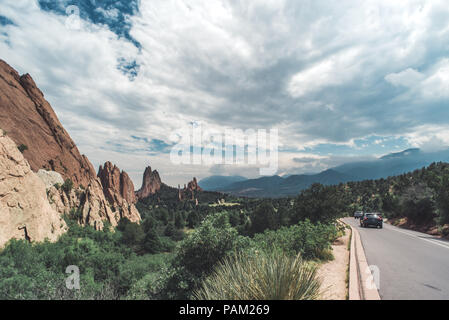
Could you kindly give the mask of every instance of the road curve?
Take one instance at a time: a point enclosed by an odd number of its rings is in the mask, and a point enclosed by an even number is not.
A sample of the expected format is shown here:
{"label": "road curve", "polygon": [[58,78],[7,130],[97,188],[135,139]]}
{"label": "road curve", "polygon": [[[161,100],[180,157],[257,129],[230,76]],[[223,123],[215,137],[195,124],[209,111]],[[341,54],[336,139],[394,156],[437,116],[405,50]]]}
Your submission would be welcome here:
{"label": "road curve", "polygon": [[346,218],[342,220],[354,227],[359,231],[369,266],[378,266],[380,275],[380,285],[379,292],[382,300],[408,300],[412,299],[423,300],[433,299],[440,300],[449,300],[449,242],[426,234],[409,230],[398,228],[385,223],[383,229],[369,228],[361,228],[358,220],[351,218]]}

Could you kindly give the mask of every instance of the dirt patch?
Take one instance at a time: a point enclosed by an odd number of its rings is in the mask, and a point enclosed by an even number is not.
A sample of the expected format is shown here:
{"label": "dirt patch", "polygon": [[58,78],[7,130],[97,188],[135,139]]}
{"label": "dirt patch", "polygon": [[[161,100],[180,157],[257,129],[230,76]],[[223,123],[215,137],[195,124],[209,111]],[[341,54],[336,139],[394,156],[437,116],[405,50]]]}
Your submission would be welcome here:
{"label": "dirt patch", "polygon": [[347,284],[347,274],[349,263],[349,253],[348,246],[351,230],[346,229],[345,235],[336,240],[332,246],[334,258],[334,260],[325,263],[320,266],[318,270],[318,277],[322,280],[321,289],[321,300],[346,300],[348,291]]}

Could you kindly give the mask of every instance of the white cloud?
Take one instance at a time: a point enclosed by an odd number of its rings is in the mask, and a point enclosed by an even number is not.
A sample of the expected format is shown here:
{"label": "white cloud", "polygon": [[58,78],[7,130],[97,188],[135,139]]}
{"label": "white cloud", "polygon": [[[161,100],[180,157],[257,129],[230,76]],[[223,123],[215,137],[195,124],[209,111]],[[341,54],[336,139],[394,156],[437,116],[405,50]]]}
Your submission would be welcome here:
{"label": "white cloud", "polygon": [[414,128],[413,132],[405,134],[405,137],[413,147],[421,148],[426,151],[433,151],[437,150],[446,149],[449,145],[449,125],[424,125]]}
{"label": "white cloud", "polygon": [[386,76],[385,79],[387,81],[393,85],[396,86],[413,87],[421,82],[425,77],[423,74],[411,68],[409,68],[405,70],[398,73],[392,73]]}
{"label": "white cloud", "polygon": [[429,77],[422,82],[421,91],[424,98],[432,99],[445,98],[449,98],[449,58],[447,58],[437,63]]}
{"label": "white cloud", "polygon": [[350,81],[355,74],[359,71],[357,64],[357,60],[360,54],[360,50],[353,48],[332,56],[303,71],[296,74],[292,77],[288,85],[288,92],[294,97],[300,97],[312,92],[322,89],[324,89],[328,86],[344,84],[345,82]]}
{"label": "white cloud", "polygon": [[410,89],[400,96],[399,99],[404,100],[406,99],[410,100],[418,98],[420,102],[428,103],[436,100],[449,98],[449,58],[444,58],[429,67],[422,73],[410,68],[409,68],[398,73],[393,73],[386,76],[385,80],[395,86],[401,86]]}
{"label": "white cloud", "polygon": [[[142,45],[141,51],[125,38],[120,38],[106,27],[84,21],[80,30],[66,28],[66,17],[42,11],[34,0],[2,0],[0,13],[14,21],[16,25],[1,26],[6,35],[0,35],[0,51],[3,59],[21,72],[31,74],[80,148],[97,165],[109,159],[129,171],[142,170],[149,163],[160,171],[170,184],[184,183],[185,177],[162,156],[153,156],[144,151],[147,144],[130,136],[168,141],[169,133],[193,121],[202,121],[213,129],[222,130],[227,127],[243,129],[279,128],[280,142],[284,149],[299,150],[326,142],[355,147],[354,140],[375,134],[379,136],[396,136],[407,133],[412,143],[426,144],[433,141],[419,139],[420,127],[433,128],[448,114],[441,105],[448,96],[448,78],[447,41],[449,33],[449,15],[446,0],[372,1],[357,2],[346,0],[335,2],[323,1],[243,1],[210,0],[170,1],[163,0],[141,1],[139,13],[129,18],[133,25],[129,34]],[[139,72],[133,83],[117,67],[119,58],[141,65]],[[280,157],[282,173],[295,168],[294,153],[284,152]],[[199,176],[211,168],[191,167],[186,174]],[[436,133],[440,144],[445,143],[445,135]],[[104,14],[113,19],[118,13],[111,11]],[[126,145],[126,154],[120,153],[121,145]]]}

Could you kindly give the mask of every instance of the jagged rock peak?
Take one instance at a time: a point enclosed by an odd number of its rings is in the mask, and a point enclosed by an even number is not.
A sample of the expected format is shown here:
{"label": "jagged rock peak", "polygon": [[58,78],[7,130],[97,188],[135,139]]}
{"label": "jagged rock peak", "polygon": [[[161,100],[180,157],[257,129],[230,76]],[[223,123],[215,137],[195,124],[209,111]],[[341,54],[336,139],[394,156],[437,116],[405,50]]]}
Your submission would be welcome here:
{"label": "jagged rock peak", "polygon": [[147,197],[150,195],[155,193],[160,190],[162,184],[161,179],[158,172],[156,170],[152,171],[151,167],[149,166],[145,169],[143,177],[142,186],[136,193],[136,195],[138,199],[142,199]]}
{"label": "jagged rock peak", "polygon": [[180,190],[178,184],[178,199],[181,200],[190,198],[192,200],[196,200],[197,203],[197,199],[195,199],[196,195],[196,192],[200,192],[203,191],[201,187],[198,184],[196,177],[195,177],[186,185],[185,183],[183,190]]}
{"label": "jagged rock peak", "polygon": [[187,188],[188,190],[193,191],[202,191],[202,190],[198,184],[196,177],[194,177],[193,180],[188,183]]}
{"label": "jagged rock peak", "polygon": [[101,182],[103,187],[104,193],[108,200],[112,203],[121,203],[123,199],[129,204],[134,204],[137,200],[135,195],[133,182],[125,171],[121,171],[117,166],[112,164],[111,162],[107,161],[104,165],[99,167],[98,176]]}

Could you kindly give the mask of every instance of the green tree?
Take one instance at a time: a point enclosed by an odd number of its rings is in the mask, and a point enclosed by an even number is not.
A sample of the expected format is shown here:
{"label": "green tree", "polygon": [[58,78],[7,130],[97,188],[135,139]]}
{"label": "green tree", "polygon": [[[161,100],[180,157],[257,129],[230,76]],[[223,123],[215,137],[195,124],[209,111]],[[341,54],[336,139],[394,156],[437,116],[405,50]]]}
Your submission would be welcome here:
{"label": "green tree", "polygon": [[28,149],[27,145],[23,144],[20,144],[18,147],[19,151],[22,153],[27,150],[28,150]]}
{"label": "green tree", "polygon": [[282,206],[278,209],[277,214],[277,218],[279,227],[286,226],[288,226],[290,222],[289,217],[289,213],[287,209],[283,206]]}
{"label": "green tree", "polygon": [[68,179],[65,180],[62,186],[61,186],[63,191],[67,194],[69,194],[73,188],[74,184],[72,180],[68,178]]}
{"label": "green tree", "polygon": [[142,248],[142,243],[146,236],[143,230],[142,226],[136,223],[129,222],[129,220],[125,222],[123,227],[121,227],[122,229],[122,240],[125,245],[129,247],[133,248],[134,251],[139,252]]}
{"label": "green tree", "polygon": [[192,234],[183,241],[176,255],[176,259],[180,265],[185,267],[191,273],[199,276],[209,272],[215,264],[229,252],[236,248],[238,234],[236,230],[230,226],[226,213],[220,213],[206,218],[199,228],[195,230]]}
{"label": "green tree", "polygon": [[320,184],[314,184],[308,189],[303,191],[298,197],[295,202],[293,210],[292,209],[291,223],[295,224],[306,219],[308,219],[313,222],[331,222],[343,214],[345,207],[340,193],[337,187],[331,186],[324,186]]}
{"label": "green tree", "polygon": [[440,219],[441,224],[449,223],[449,169],[444,170],[440,176],[434,180],[436,181],[435,185],[436,201],[439,211]]}
{"label": "green tree", "polygon": [[179,229],[180,229],[184,228],[185,224],[185,220],[182,213],[180,212],[176,212],[175,215],[174,223],[176,228]]}
{"label": "green tree", "polygon": [[265,230],[269,229],[271,230],[276,228],[277,222],[276,213],[274,207],[269,201],[265,201],[257,207],[253,212],[251,216],[251,230],[250,228],[252,234],[264,232]]}
{"label": "green tree", "polygon": [[197,212],[195,211],[191,211],[188,216],[187,219],[187,226],[191,229],[192,229],[196,226],[197,226],[200,221],[200,218]]}

